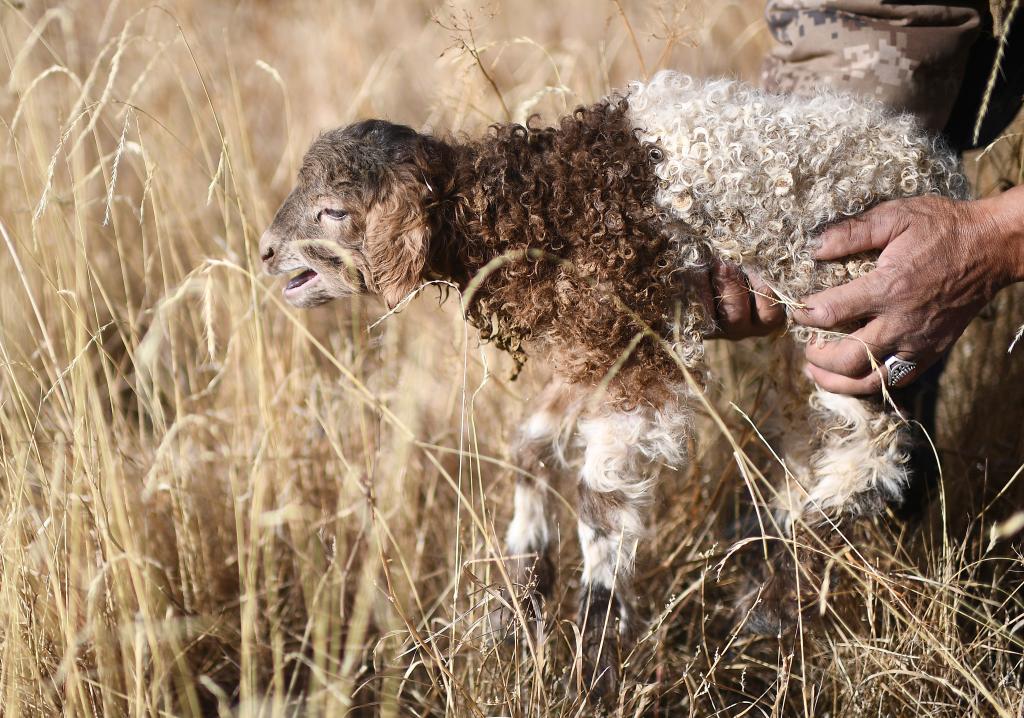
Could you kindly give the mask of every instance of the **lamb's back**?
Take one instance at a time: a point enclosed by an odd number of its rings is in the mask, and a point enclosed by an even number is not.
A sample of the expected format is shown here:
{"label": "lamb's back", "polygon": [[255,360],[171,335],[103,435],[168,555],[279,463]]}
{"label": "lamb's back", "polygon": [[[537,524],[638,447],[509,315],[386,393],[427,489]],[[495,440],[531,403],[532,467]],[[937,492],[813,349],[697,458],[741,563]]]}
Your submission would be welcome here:
{"label": "lamb's back", "polygon": [[[666,210],[682,242],[706,242],[719,258],[758,270],[781,294],[797,296],[850,279],[871,267],[870,256],[841,263],[818,264],[811,258],[816,237],[827,224],[859,213],[887,199],[927,194],[967,197],[966,183],[955,155],[921,128],[914,116],[890,112],[875,100],[828,92],[809,96],[774,95],[731,80],[703,81],[665,70],[646,83],[631,84],[628,96],[630,117],[643,141],[656,143],[664,154],[656,169],[661,182],[656,201]],[[695,251],[683,254],[696,264],[708,253]]]}

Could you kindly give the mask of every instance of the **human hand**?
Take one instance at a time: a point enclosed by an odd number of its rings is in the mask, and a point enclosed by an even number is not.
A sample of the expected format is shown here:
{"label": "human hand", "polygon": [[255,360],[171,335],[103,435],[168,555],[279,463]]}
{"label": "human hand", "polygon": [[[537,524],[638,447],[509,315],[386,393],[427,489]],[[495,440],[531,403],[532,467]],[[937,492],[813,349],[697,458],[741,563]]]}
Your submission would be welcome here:
{"label": "human hand", "polygon": [[786,316],[784,308],[768,285],[756,274],[746,274],[736,266],[715,262],[711,269],[709,290],[717,328],[709,337],[737,340],[749,337],[768,335],[784,325]]}
{"label": "human hand", "polygon": [[885,360],[893,354],[918,366],[900,385],[913,380],[953,345],[976,314],[1001,288],[1024,277],[1024,186],[991,199],[969,202],[937,197],[920,197],[883,203],[860,217],[837,225],[823,233],[816,259],[831,260],[870,250],[881,250],[875,270],[850,282],[818,293],[803,300],[804,308],[792,311],[795,321],[806,326],[835,330],[850,323],[867,322],[847,338],[806,346],[807,374],[822,388],[837,393],[859,395],[878,392],[886,375]]}

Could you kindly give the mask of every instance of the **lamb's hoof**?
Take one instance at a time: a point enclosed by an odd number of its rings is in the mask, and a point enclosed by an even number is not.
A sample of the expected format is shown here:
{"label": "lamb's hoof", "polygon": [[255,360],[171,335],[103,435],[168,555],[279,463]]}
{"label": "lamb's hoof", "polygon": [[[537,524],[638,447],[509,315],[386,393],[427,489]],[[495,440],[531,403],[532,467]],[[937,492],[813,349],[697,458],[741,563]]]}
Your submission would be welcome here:
{"label": "lamb's hoof", "polygon": [[792,544],[788,543],[780,548],[771,562],[770,573],[760,586],[749,594],[737,610],[737,619],[743,622],[744,632],[755,635],[776,636],[788,633],[797,627],[814,630],[823,622],[821,612],[823,589],[828,599],[825,583],[828,561],[842,543],[842,538],[833,533],[823,545],[820,539],[805,536],[803,541],[797,539],[795,552]]}
{"label": "lamb's hoof", "polygon": [[782,636],[798,624],[799,601],[797,595],[795,582],[792,576],[777,572],[767,579],[764,584],[745,598],[737,612],[737,619],[743,622],[743,631],[749,635],[766,636]]}
{"label": "lamb's hoof", "polygon": [[524,630],[531,632],[538,641],[542,638],[544,619],[543,609],[554,583],[554,565],[545,552],[534,560],[518,559],[509,562],[509,575],[516,591],[513,596],[506,585],[496,589],[496,606],[488,615],[489,635],[492,643],[514,643]]}
{"label": "lamb's hoof", "polygon": [[607,704],[614,701],[620,687],[622,658],[629,641],[628,608],[607,588],[591,585],[581,597],[578,621],[582,637],[580,660],[577,662],[578,674],[574,675],[574,688],[576,693],[593,702]]}

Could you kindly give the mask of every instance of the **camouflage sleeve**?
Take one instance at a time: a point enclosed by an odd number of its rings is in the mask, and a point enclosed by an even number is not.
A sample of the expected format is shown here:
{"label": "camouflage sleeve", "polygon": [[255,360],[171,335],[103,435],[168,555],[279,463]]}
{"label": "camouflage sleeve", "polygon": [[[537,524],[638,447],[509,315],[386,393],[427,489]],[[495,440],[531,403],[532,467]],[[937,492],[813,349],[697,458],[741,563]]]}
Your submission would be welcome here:
{"label": "camouflage sleeve", "polygon": [[979,32],[986,1],[924,4],[893,4],[885,0],[768,0],[766,11],[767,22],[776,43],[763,68],[763,83],[767,89],[799,93],[823,86],[878,98],[892,107],[918,114],[930,129],[940,132],[946,124],[962,81],[969,51]]}

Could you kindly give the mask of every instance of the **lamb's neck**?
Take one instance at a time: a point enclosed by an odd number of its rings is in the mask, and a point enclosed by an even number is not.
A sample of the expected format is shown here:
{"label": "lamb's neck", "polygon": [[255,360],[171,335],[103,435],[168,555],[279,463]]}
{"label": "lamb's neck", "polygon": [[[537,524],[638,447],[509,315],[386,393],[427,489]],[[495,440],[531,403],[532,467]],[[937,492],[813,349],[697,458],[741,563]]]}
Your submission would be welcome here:
{"label": "lamb's neck", "polygon": [[465,288],[479,270],[499,254],[494,247],[487,246],[480,235],[482,219],[476,207],[487,200],[477,196],[479,191],[478,173],[475,166],[473,150],[468,147],[447,145],[447,175],[438,178],[433,190],[436,197],[430,209],[432,229],[431,241],[423,278],[446,280]]}

